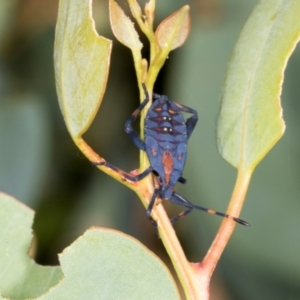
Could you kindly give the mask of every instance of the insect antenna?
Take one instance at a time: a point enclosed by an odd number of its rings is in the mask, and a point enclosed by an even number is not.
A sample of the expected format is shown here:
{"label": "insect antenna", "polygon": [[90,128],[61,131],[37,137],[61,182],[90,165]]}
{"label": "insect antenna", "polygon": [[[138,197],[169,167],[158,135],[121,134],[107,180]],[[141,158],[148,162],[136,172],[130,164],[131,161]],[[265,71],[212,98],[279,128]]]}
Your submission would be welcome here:
{"label": "insect antenna", "polygon": [[184,198],[175,192],[173,192],[173,196],[170,200],[172,203],[187,207],[188,209],[173,218],[172,218],[171,222],[174,223],[178,220],[183,217],[189,213],[194,209],[200,210],[208,213],[214,215],[216,215],[230,219],[242,225],[246,226],[250,226],[251,225],[247,222],[241,219],[232,216],[225,213],[219,212],[212,209],[205,208],[201,206],[196,205],[188,201]]}

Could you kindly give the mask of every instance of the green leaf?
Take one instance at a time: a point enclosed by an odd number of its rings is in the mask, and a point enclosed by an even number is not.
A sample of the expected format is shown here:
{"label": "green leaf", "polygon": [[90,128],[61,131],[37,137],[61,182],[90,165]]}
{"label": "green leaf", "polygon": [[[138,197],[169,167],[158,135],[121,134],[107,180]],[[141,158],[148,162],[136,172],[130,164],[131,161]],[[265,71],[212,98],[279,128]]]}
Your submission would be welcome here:
{"label": "green leaf", "polygon": [[47,267],[38,265],[27,255],[32,241],[32,236],[31,227],[33,220],[33,211],[10,196],[0,193],[0,255],[0,291],[2,296],[14,299],[18,299],[33,298],[38,296],[45,292],[51,287],[58,283],[62,276],[60,268],[56,267]]}
{"label": "green leaf", "polygon": [[[129,7],[131,11],[133,17],[137,20],[142,20],[143,18],[142,11],[140,6],[136,0],[128,0]],[[121,9],[115,2],[111,2],[110,5],[110,9],[112,9],[112,6],[117,6],[116,9],[117,10],[119,10],[119,13],[122,14],[127,18],[124,13]]]}
{"label": "green leaf", "polygon": [[97,228],[90,229],[63,252],[59,257],[64,275],[59,267],[48,267],[37,265],[28,255],[32,237],[31,228],[34,212],[8,195],[0,193],[0,270],[0,286],[1,296],[11,299],[23,299],[27,298],[44,300],[49,298],[54,300],[61,299],[71,300],[92,299],[179,299],[177,288],[170,273],[164,264],[151,252],[135,239],[115,231]]}
{"label": "green leaf", "polygon": [[74,138],[82,135],[86,131],[93,120],[101,103],[105,90],[108,74],[111,49],[111,41],[99,36],[95,29],[94,22],[91,15],[92,0],[60,0],[58,17],[56,31],[54,56],[56,84],[60,107],[69,131]]}
{"label": "green leaf", "polygon": [[[114,34],[118,41],[129,48],[133,51],[141,50],[143,46],[139,39],[138,35],[131,20],[126,16],[124,12],[120,7],[114,0],[110,0],[109,3],[110,20],[112,29]],[[137,2],[134,8],[136,9],[135,12],[139,15]]]}
{"label": "green leaf", "polygon": [[273,0],[271,1],[260,1],[245,24],[233,53],[225,83],[221,109],[219,117],[217,133],[219,150],[224,159],[236,167],[245,170],[253,170],[258,163],[281,137],[284,133],[285,127],[282,117],[282,109],[280,103],[281,86],[283,79],[283,74],[287,61],[294,49],[299,39],[300,31],[300,1],[296,0],[287,1],[281,0]]}
{"label": "green leaf", "polygon": [[181,46],[186,40],[189,34],[190,30],[190,9],[187,4],[177,11],[172,14],[160,23],[155,33],[156,38],[157,42],[161,49],[167,48],[171,51]]}
{"label": "green leaf", "polygon": [[91,300],[128,299],[171,299],[169,300],[180,299],[173,280],[168,270],[157,257],[136,240],[130,237],[116,231],[97,228],[92,228],[65,250],[60,256],[60,261],[65,277],[62,281],[47,294],[39,298],[39,300],[46,300],[69,299],[76,300],[87,299]]}

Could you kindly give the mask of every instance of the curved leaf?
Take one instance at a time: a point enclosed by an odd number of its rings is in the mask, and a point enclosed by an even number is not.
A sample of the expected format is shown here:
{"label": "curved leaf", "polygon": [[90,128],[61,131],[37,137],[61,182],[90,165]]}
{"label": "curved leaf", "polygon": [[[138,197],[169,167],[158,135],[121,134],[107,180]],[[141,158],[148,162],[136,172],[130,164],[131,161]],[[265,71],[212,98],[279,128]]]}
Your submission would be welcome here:
{"label": "curved leaf", "polygon": [[51,267],[41,266],[37,264],[27,255],[32,242],[32,236],[31,227],[33,220],[33,211],[10,196],[0,193],[0,271],[0,291],[2,296],[14,299],[34,298],[46,292],[49,288],[58,283],[62,276],[62,273],[59,267]]}
{"label": "curved leaf", "polygon": [[222,103],[218,124],[218,146],[222,157],[235,167],[252,171],[258,163],[281,137],[284,133],[285,127],[282,117],[282,109],[280,105],[280,97],[284,71],[288,59],[295,47],[300,35],[300,1],[296,0],[287,1],[281,0],[274,0],[270,1],[260,1],[254,10],[244,27],[233,53],[224,87]]}
{"label": "curved leaf", "polygon": [[48,267],[37,265],[28,255],[32,237],[31,228],[34,212],[10,196],[0,193],[0,270],[0,286],[1,296],[10,299],[62,299],[98,299],[179,299],[177,288],[170,273],[163,263],[151,252],[135,239],[113,230],[94,228],[90,229],[63,252],[60,256],[60,260],[64,274],[59,267]]}
{"label": "curved leaf", "polygon": [[89,299],[105,300],[124,299],[171,299],[179,299],[178,292],[169,272],[162,262],[140,243],[134,239],[130,237],[113,230],[109,230],[98,228],[92,228],[65,250],[60,256],[60,260],[65,277],[58,285],[53,288],[45,295],[37,299],[42,300],[70,299],[74,300]]}
{"label": "curved leaf", "polygon": [[[132,50],[140,50],[143,46],[139,39],[138,34],[134,27],[134,25],[130,19],[126,16],[124,12],[120,7],[114,0],[110,0],[109,3],[110,20],[112,29],[114,34],[118,41],[126,46]],[[133,8],[136,8],[136,13],[140,13],[138,11],[139,6],[137,5],[133,6]]]}
{"label": "curved leaf", "polygon": [[56,84],[60,107],[66,122],[70,134],[74,137],[80,136],[86,131],[93,120],[101,103],[105,89],[108,75],[111,47],[111,41],[99,36],[95,30],[94,22],[91,16],[91,10],[92,0],[60,0],[58,17],[56,30],[54,60],[55,62],[55,70]]}
{"label": "curved leaf", "polygon": [[190,30],[190,9],[187,4],[177,11],[172,14],[160,23],[155,33],[156,39],[158,44],[162,49],[166,48],[170,48],[170,51],[175,49],[181,46],[186,40],[189,34]]}

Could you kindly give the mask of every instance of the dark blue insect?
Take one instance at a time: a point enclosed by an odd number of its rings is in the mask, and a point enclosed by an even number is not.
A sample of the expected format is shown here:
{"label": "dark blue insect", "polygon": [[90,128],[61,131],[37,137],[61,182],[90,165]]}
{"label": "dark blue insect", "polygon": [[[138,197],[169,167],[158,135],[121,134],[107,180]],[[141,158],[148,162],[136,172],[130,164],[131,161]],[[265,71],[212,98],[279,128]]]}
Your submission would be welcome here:
{"label": "dark blue insect", "polygon": [[[144,140],[143,142],[132,127],[132,123],[137,119],[141,112],[149,101],[149,96],[144,83],[145,99],[141,105],[137,108],[125,124],[125,130],[134,144],[140,149],[146,151],[150,162],[150,167],[136,176],[126,173],[116,167],[105,161],[95,163],[95,165],[104,165],[120,173],[125,178],[131,181],[137,181],[141,180],[151,173],[155,174],[157,184],[146,212],[146,216],[152,223],[155,228],[157,228],[157,222],[152,218],[151,213],[157,197],[185,207],[187,209],[171,219],[172,224],[195,209],[199,210],[231,219],[243,225],[250,226],[247,222],[224,213],[198,206],[193,204],[172,190],[177,182],[186,183],[182,175],[187,155],[187,143],[195,127],[198,120],[197,112],[190,108],[171,101],[167,96],[157,94],[153,94],[153,102],[148,111],[145,119],[144,130]],[[182,112],[189,113],[193,115],[186,120],[184,118]]]}

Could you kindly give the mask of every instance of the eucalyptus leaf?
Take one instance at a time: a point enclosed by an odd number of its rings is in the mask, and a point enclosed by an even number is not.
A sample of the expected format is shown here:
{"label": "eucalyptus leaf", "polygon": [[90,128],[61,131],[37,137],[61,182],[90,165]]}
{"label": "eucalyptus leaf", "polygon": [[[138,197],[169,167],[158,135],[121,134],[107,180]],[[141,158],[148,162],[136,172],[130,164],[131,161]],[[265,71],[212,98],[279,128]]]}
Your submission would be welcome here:
{"label": "eucalyptus leaf", "polygon": [[167,48],[173,50],[181,46],[186,40],[189,34],[190,30],[191,23],[190,18],[190,9],[187,4],[177,11],[172,14],[160,23],[155,33],[156,39],[158,44],[162,49]]}
{"label": "eucalyptus leaf", "polygon": [[60,256],[60,261],[65,277],[59,284],[53,288],[45,295],[37,299],[40,300],[66,300],[70,299],[75,300],[90,299],[88,300],[131,299],[171,299],[169,300],[179,299],[178,291],[170,273],[158,258],[135,239],[119,232],[95,227],[89,230],[64,251]]}
{"label": "eucalyptus leaf", "polygon": [[[143,46],[139,39],[138,33],[135,29],[134,25],[130,19],[126,16],[124,12],[121,8],[114,0],[110,0],[109,3],[110,20],[112,29],[114,34],[118,41],[134,51],[142,49]],[[135,4],[135,8],[139,7]]]}
{"label": "eucalyptus leaf", "polygon": [[41,266],[35,263],[28,255],[29,250],[32,242],[32,232],[31,227],[33,220],[34,212],[30,209],[10,196],[0,193],[0,245],[0,292],[2,296],[12,299],[18,299],[35,298],[48,290],[49,288],[58,283],[62,276],[62,273],[59,267],[51,267]]}
{"label": "eucalyptus leaf", "polygon": [[59,267],[48,267],[37,265],[28,255],[32,237],[31,228],[34,212],[7,194],[0,193],[0,246],[0,286],[1,296],[11,299],[67,299],[98,299],[179,299],[177,288],[169,271],[163,263],[151,252],[135,239],[119,232],[98,228],[92,228],[68,247],[59,256],[63,273]]}
{"label": "eucalyptus leaf", "polygon": [[281,137],[285,129],[280,102],[280,97],[284,71],[288,59],[295,47],[300,35],[300,2],[296,0],[287,1],[281,0],[273,0],[271,1],[261,1],[255,8],[243,29],[233,52],[224,88],[217,132],[219,150],[224,159],[237,168],[252,170]]}
{"label": "eucalyptus leaf", "polygon": [[87,130],[94,118],[101,103],[105,90],[108,74],[111,49],[111,41],[99,36],[96,32],[91,10],[92,0],[60,0],[58,17],[56,29],[54,58],[55,64],[55,69],[56,85],[60,107],[70,134],[74,137],[80,136]]}

